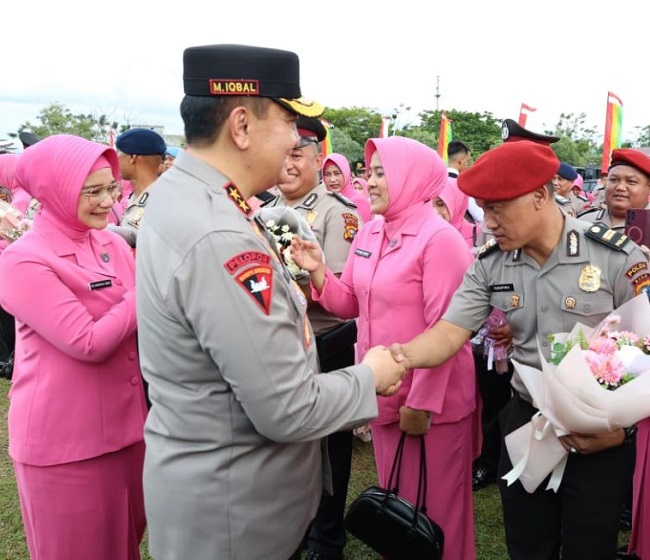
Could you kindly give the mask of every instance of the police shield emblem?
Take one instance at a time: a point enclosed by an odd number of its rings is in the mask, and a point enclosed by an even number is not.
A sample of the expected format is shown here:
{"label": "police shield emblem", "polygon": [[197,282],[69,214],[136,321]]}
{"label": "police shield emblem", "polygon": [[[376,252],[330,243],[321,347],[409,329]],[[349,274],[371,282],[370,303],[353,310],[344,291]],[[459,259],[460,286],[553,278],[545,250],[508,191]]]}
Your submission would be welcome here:
{"label": "police shield emblem", "polygon": [[578,285],[581,290],[588,293],[595,292],[600,288],[601,278],[602,271],[594,265],[588,264],[582,268],[578,282]]}

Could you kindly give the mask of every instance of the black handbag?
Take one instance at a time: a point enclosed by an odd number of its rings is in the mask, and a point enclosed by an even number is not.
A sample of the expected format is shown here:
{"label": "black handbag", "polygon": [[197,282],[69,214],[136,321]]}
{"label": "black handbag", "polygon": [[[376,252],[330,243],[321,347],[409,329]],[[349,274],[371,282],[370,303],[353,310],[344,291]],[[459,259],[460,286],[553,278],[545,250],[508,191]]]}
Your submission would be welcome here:
{"label": "black handbag", "polygon": [[371,486],[364,491],[351,503],[345,518],[346,529],[354,536],[374,550],[393,560],[441,560],[445,543],[442,528],[427,516],[425,503],[427,487],[425,448],[424,437],[420,435],[420,460],[417,497],[415,506],[398,495],[402,455],[407,434],[402,433],[392,467],[387,490],[377,486]]}

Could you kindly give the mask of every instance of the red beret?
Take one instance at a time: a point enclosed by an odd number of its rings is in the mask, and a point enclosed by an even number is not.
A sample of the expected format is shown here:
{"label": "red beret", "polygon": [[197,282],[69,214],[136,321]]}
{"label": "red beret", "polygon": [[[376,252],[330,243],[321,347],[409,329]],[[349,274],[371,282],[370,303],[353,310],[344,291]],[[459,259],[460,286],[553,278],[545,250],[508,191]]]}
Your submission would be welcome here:
{"label": "red beret", "polygon": [[490,201],[508,200],[519,197],[547,184],[559,170],[560,162],[552,149],[548,146],[539,144],[533,141],[521,140],[521,141],[505,143],[485,153],[467,170],[460,174],[457,183],[460,190],[469,196]]}
{"label": "red beret", "polygon": [[638,150],[637,149],[626,149],[616,149],[612,151],[610,169],[618,165],[627,165],[635,168],[650,178],[650,158]]}

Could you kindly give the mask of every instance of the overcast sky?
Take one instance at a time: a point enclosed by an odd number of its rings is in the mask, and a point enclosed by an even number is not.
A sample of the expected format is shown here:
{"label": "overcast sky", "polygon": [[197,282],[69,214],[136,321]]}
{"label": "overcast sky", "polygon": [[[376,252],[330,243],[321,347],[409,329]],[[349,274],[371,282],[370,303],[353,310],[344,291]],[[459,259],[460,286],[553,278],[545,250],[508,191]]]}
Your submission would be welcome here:
{"label": "overcast sky", "polygon": [[178,107],[182,96],[182,51],[189,46],[222,43],[239,43],[293,50],[300,55],[302,94],[331,107],[367,106],[388,114],[398,106],[411,107],[413,112],[436,108],[436,80],[439,75],[439,108],[492,113],[497,118],[517,118],[521,102],[538,109],[528,117],[528,128],[538,131],[555,126],[561,113],[587,113],[587,124],[603,132],[608,90],[623,100],[623,139],[636,137],[635,127],[650,126],[647,3],[640,0],[573,2],[566,0],[546,0],[542,2],[464,0],[443,2],[416,0],[324,0],[308,2],[277,2],[254,0],[158,0],[114,0],[105,3],[71,0],[8,0],[2,4],[0,39],[3,51],[0,74],[0,140],[28,120],[36,124],[39,111],[53,102],[60,102],[75,113],[105,114],[121,123],[163,125],[167,134],[183,133]]}

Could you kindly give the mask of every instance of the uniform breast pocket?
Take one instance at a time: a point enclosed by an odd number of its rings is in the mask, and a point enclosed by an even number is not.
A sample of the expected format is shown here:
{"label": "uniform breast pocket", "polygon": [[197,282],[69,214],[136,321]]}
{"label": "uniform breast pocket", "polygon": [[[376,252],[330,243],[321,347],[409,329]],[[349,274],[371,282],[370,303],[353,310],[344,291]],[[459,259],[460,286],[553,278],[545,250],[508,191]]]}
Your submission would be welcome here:
{"label": "uniform breast pocket", "polygon": [[565,296],[561,304],[562,310],[574,316],[575,320],[579,320],[579,317],[598,317],[598,321],[613,310],[613,300],[611,294],[603,293],[597,293],[589,294],[579,293],[574,295]]}
{"label": "uniform breast pocket", "polygon": [[525,306],[525,299],[524,294],[512,291],[513,292],[502,292],[493,294],[490,302],[493,307],[506,313],[506,315],[514,311],[520,310],[524,310]]}

